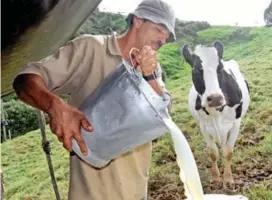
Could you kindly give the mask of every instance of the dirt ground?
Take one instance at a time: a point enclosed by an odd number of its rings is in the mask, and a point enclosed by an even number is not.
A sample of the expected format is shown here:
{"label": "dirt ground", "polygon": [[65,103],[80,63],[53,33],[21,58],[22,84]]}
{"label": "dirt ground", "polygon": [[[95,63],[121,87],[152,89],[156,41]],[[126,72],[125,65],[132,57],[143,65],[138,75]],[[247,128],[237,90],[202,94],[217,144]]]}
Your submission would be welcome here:
{"label": "dirt ground", "polygon": [[[264,180],[272,180],[272,169],[271,164],[268,160],[264,158],[260,155],[245,161],[236,163],[232,168],[233,176],[236,185],[232,188],[223,189],[223,185],[215,185],[211,183],[209,179],[201,178],[204,193],[223,194],[240,194],[247,190],[252,186]],[[183,183],[182,185],[181,181],[177,184],[173,179],[172,174],[168,179],[168,175],[163,175],[163,178],[159,176],[157,177],[152,177],[149,183],[149,196],[150,200],[182,200],[186,198],[184,194]],[[241,149],[248,148],[253,145],[257,145],[263,138],[262,134],[257,136],[249,133],[252,131],[245,130],[245,137],[237,141],[237,145],[239,145]],[[174,153],[170,153],[166,155],[160,164],[163,165],[170,162],[176,162],[176,157]],[[200,177],[204,171],[211,168],[207,165],[205,170],[203,167],[199,169]],[[173,173],[177,174],[176,175],[175,179],[178,179],[178,168],[175,168]],[[219,166],[222,175],[223,171],[223,166]],[[269,189],[272,190],[272,186],[271,184]],[[197,160],[195,161],[198,163],[201,161]]]}
{"label": "dirt ground", "polygon": [[[202,184],[204,193],[209,193],[218,194],[216,193],[225,194],[236,194],[241,193],[248,189],[253,185],[261,181],[265,180],[272,179],[272,169],[270,165],[262,160],[262,161],[258,160],[254,160],[253,164],[250,165],[246,164],[242,164],[236,168],[233,168],[233,177],[235,181],[235,186],[232,188],[224,189],[223,186],[224,185],[218,186],[213,185],[209,180],[202,180]],[[158,180],[154,179],[151,180],[149,185],[150,200],[181,200],[185,199],[183,184],[181,183],[178,185],[171,183],[171,180],[164,179],[158,178]],[[222,167],[221,170],[222,173]],[[271,188],[272,191],[272,185]]]}

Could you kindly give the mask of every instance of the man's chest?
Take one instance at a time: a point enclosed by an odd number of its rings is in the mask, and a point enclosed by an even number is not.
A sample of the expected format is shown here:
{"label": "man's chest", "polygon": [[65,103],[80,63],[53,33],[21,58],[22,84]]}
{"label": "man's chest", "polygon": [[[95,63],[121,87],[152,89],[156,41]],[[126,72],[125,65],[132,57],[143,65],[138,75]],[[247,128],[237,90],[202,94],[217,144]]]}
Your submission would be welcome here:
{"label": "man's chest", "polygon": [[102,55],[96,58],[95,57],[94,62],[88,63],[84,63],[88,65],[88,70],[86,70],[85,74],[83,74],[78,91],[76,91],[72,96],[71,94],[70,102],[72,105],[78,107],[84,100],[86,98],[102,83],[104,79],[108,76],[119,66],[122,61],[120,57],[107,57]]}

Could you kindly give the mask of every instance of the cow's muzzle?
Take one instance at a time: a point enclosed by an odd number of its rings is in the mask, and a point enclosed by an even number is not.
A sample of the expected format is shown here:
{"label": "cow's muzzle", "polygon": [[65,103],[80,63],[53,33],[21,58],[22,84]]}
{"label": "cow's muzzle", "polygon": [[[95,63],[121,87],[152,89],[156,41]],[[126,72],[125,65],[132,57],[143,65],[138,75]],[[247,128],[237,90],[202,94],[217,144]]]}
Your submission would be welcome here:
{"label": "cow's muzzle", "polygon": [[222,95],[220,94],[211,94],[213,95],[209,95],[207,98],[207,103],[209,107],[218,107],[223,105],[223,100],[224,100]]}

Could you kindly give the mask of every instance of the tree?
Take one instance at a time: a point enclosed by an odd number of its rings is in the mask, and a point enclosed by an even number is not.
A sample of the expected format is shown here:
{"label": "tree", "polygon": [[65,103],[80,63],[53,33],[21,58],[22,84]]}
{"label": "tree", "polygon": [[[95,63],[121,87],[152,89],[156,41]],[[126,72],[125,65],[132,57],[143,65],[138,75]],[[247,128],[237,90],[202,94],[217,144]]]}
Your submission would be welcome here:
{"label": "tree", "polygon": [[266,24],[266,26],[270,27],[271,25],[272,27],[272,1],[271,1],[268,7],[265,9],[264,14],[264,20]]}

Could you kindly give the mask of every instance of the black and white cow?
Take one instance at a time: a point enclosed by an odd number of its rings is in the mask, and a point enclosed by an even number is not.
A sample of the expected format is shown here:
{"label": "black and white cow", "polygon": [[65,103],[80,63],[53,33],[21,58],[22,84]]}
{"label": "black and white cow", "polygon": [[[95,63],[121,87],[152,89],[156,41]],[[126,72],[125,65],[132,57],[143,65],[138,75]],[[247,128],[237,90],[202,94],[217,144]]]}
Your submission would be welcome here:
{"label": "black and white cow", "polygon": [[207,145],[212,162],[212,181],[215,182],[221,181],[220,174],[217,163],[218,155],[219,157],[218,146],[221,146],[225,161],[225,165],[223,178],[224,186],[234,183],[231,168],[231,156],[238,136],[242,118],[247,112],[250,102],[250,98],[248,85],[243,75],[240,70],[237,62],[233,60],[225,61],[223,59],[224,48],[221,42],[216,41],[213,45],[197,45],[193,53],[190,50],[188,45],[183,45],[182,52],[186,62],[192,67],[192,80],[193,84],[189,93],[189,110],[194,118],[198,123]]}

